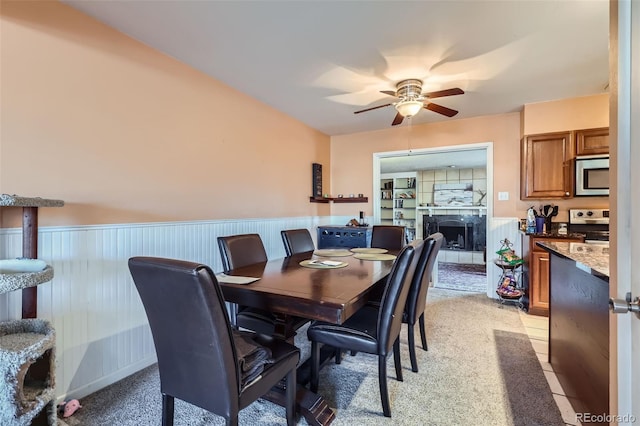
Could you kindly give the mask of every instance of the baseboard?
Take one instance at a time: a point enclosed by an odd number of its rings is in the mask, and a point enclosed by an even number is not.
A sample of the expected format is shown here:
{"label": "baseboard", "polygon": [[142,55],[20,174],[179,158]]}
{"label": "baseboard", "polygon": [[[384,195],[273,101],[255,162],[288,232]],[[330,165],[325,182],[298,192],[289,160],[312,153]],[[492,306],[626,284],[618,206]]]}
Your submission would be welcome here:
{"label": "baseboard", "polygon": [[114,373],[87,384],[68,393],[62,394],[56,398],[56,405],[64,401],[72,399],[80,399],[95,392],[119,381],[153,364],[157,362],[157,358],[156,355],[142,359]]}

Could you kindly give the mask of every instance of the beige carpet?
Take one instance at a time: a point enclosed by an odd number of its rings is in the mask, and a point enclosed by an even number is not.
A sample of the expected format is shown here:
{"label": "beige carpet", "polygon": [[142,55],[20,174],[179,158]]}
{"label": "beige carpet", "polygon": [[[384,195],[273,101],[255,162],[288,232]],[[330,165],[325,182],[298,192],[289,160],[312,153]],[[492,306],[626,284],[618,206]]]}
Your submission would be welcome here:
{"label": "beige carpet", "polygon": [[[429,290],[426,320],[430,351],[418,350],[419,374],[411,372],[406,343],[406,329],[401,330],[404,383],[396,381],[391,356],[388,365],[392,418],[383,418],[377,382],[377,358],[366,354],[346,355],[341,365],[330,364],[322,370],[319,391],[337,411],[335,425],[564,425],[539,363],[515,308],[508,306],[502,308],[494,301],[481,294],[472,294],[435,288]],[[83,408],[66,421],[70,425],[123,425],[139,426],[160,424],[161,403],[157,368],[153,366],[82,400]],[[240,412],[240,425],[286,425],[283,409],[268,402],[260,401]],[[213,425],[224,424],[221,418],[185,403],[176,400],[175,425]],[[305,334],[300,334],[297,339],[305,357],[309,352]]]}

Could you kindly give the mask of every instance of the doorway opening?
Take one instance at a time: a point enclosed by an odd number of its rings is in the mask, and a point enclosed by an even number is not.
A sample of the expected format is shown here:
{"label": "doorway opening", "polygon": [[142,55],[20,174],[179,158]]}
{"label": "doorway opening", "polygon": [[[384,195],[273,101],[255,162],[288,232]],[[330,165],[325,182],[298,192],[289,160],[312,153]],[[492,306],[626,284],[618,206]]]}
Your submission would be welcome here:
{"label": "doorway opening", "polygon": [[[424,238],[435,232],[443,233],[445,240],[432,274],[432,286],[463,291],[483,292],[492,298],[494,289],[489,284],[487,273],[486,251],[492,239],[489,219],[492,215],[493,185],[493,143],[482,143],[379,153],[373,153],[374,194],[380,195],[373,197],[373,224],[393,224],[406,226],[416,238]],[[397,197],[407,197],[407,192],[415,199],[410,202],[397,203],[393,200]],[[416,182],[411,191],[403,188],[406,182]]]}

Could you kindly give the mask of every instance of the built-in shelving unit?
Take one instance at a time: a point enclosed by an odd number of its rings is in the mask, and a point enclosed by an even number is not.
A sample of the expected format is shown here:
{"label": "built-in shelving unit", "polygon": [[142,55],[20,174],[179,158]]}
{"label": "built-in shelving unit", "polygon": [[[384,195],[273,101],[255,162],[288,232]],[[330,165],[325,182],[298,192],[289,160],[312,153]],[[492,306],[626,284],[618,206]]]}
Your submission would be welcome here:
{"label": "built-in shelving unit", "polygon": [[380,223],[397,225],[406,227],[407,232],[407,237],[409,241],[413,240],[416,236],[417,190],[417,173],[412,173],[390,174],[381,176],[380,185]]}
{"label": "built-in shelving unit", "polygon": [[381,193],[380,198],[380,223],[383,225],[392,225],[394,216],[393,205],[394,205],[393,198],[393,192],[394,178],[382,178],[381,180],[380,189]]}
{"label": "built-in shelving unit", "polygon": [[[55,331],[49,321],[37,318],[37,285],[50,281],[53,277],[53,268],[47,265],[40,271],[0,273],[0,293],[22,289],[22,319],[2,322],[0,326],[0,386],[3,390],[0,394],[0,424],[23,426],[43,424],[57,425],[57,418],[54,398],[55,386]],[[15,195],[0,194],[0,207],[21,207],[23,211],[22,220],[23,239],[22,258],[37,259],[38,216],[38,207],[62,207],[65,203],[61,200],[44,199],[37,197],[23,197]]]}

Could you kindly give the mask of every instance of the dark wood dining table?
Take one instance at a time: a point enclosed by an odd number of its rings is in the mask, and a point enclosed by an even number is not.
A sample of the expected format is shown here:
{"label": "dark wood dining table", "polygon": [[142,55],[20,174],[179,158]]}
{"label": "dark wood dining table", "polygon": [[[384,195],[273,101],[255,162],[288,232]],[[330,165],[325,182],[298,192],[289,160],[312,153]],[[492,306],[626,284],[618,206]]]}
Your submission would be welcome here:
{"label": "dark wood dining table", "polygon": [[[226,301],[262,309],[272,312],[277,316],[276,336],[292,342],[300,319],[319,320],[339,324],[344,322],[360,308],[375,294],[380,292],[393,264],[393,260],[378,261],[362,260],[350,256],[342,257],[320,257],[307,253],[231,270],[228,275],[261,278],[251,284],[232,284],[221,281],[220,284]],[[314,393],[303,386],[299,386],[297,397],[298,407],[309,424],[326,425],[333,421],[335,414],[321,396]],[[300,262],[308,259],[331,260],[348,263],[346,267],[331,269],[318,269],[301,266]],[[282,402],[283,392],[273,391],[269,399],[278,403]],[[305,383],[306,379],[299,374],[299,383]]]}

